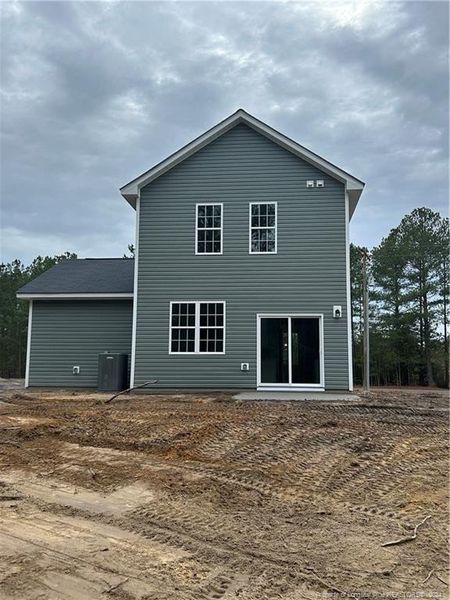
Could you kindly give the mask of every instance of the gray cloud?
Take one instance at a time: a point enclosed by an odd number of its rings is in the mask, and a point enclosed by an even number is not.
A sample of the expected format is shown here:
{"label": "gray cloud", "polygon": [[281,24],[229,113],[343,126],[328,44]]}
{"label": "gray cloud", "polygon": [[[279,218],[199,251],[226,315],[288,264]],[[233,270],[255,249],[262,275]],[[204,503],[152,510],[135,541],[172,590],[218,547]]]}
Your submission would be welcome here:
{"label": "gray cloud", "polygon": [[424,204],[446,213],[448,196],[448,4],[444,2],[360,3],[331,2],[183,3],[30,2],[2,4],[2,102],[1,213],[3,261],[18,257],[26,261],[37,255],[73,250],[82,256],[122,255],[134,235],[134,213],[117,191],[120,186],[241,106],[251,113],[368,182],[351,227],[351,237],[358,243],[375,245],[406,212]]}

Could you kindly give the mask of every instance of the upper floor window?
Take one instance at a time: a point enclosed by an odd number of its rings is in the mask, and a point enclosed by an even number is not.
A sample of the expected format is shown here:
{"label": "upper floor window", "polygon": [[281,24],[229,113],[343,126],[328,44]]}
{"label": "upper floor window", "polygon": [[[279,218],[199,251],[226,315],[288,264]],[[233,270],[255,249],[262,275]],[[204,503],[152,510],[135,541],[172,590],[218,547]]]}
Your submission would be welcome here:
{"label": "upper floor window", "polygon": [[277,253],[277,203],[250,203],[250,224],[249,247],[249,252],[258,254],[269,253]]}
{"label": "upper floor window", "polygon": [[196,254],[222,254],[222,229],[223,205],[219,203],[215,204],[210,203],[208,204],[196,204]]}
{"label": "upper floor window", "polygon": [[170,330],[169,353],[193,354],[202,353],[225,353],[225,302],[205,302],[195,301],[193,302],[170,302]]}

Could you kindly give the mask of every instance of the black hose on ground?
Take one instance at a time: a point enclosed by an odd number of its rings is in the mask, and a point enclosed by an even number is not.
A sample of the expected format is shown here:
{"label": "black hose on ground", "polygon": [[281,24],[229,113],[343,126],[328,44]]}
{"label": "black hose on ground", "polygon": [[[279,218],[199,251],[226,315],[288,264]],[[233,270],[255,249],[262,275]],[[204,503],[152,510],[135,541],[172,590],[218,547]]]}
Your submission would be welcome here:
{"label": "black hose on ground", "polygon": [[132,387],[125,390],[123,390],[118,393],[114,395],[110,398],[104,401],[104,404],[107,404],[119,396],[123,394],[128,393],[134,390],[142,388],[150,384],[154,384],[158,382],[158,381],[159,380],[155,379],[146,382],[137,386]]}

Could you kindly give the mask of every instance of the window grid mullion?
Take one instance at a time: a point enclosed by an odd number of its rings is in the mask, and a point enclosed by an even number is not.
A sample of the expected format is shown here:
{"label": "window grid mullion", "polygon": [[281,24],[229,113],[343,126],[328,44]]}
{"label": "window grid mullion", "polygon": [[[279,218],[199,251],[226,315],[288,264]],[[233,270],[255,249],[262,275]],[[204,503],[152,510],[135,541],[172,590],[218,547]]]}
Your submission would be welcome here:
{"label": "window grid mullion", "polygon": [[[205,204],[196,204],[195,243],[195,254],[222,254],[223,242],[223,203],[205,203]],[[204,213],[205,225],[200,227],[199,222],[199,208],[203,208]],[[212,231],[212,241],[206,241],[206,235],[208,231]],[[206,219],[212,219],[213,226],[206,226]],[[220,218],[220,226],[214,226],[214,219]],[[219,239],[217,242],[214,238],[214,232],[220,232]],[[199,232],[205,233],[205,237],[201,240],[199,240]],[[207,207],[212,207],[212,214],[208,215]],[[215,216],[215,207],[219,207],[219,214]],[[218,249],[216,252],[215,247],[218,243]],[[211,250],[207,250],[209,246]]]}
{"label": "window grid mullion", "polygon": [[[264,254],[277,253],[277,202],[254,202],[249,204],[249,254]],[[253,225],[253,217],[256,217],[258,224],[263,215],[267,220],[269,216],[269,206],[273,206],[274,210],[273,214],[274,218],[274,225],[267,225],[263,226],[259,225]],[[273,233],[273,244],[267,239],[268,233]],[[266,236],[266,240],[264,242],[261,241],[260,232],[264,232]],[[253,234],[257,234],[257,240],[255,240],[255,248],[253,245]],[[261,250],[263,242],[266,245],[266,250]],[[272,248],[269,251],[269,243]]]}
{"label": "window grid mullion", "polygon": [[[186,302],[171,302],[170,307],[170,323],[169,346],[169,353],[190,354],[225,354],[225,302],[186,301]],[[181,325],[180,320],[183,315],[181,307],[184,303],[188,306],[186,316],[189,322],[190,307],[194,306],[194,325]],[[188,333],[191,329],[194,333],[193,341],[194,343],[193,351],[189,350],[189,337]],[[206,324],[201,326],[201,305],[204,305],[204,315]],[[217,324],[218,315],[222,315],[222,325]],[[214,315],[214,324],[209,325],[209,317]],[[174,325],[172,322],[174,316],[178,317],[178,324]],[[201,333],[203,329],[203,342],[204,350],[200,350],[202,346]],[[181,336],[181,332],[185,332],[185,336]],[[176,304],[177,310],[173,311]],[[217,335],[220,330],[221,334]],[[216,350],[219,346],[220,350]]]}
{"label": "window grid mullion", "polygon": [[200,302],[196,302],[195,305],[195,332],[194,347],[194,351],[195,353],[199,353],[200,341]]}

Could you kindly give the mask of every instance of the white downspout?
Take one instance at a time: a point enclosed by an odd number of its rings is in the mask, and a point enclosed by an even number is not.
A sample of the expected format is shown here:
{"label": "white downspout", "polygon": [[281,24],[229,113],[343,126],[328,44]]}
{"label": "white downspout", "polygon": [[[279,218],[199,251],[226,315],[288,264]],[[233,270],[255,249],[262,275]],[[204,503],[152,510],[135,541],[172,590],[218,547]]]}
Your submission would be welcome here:
{"label": "white downspout", "polygon": [[31,343],[32,327],[33,305],[33,300],[30,300],[29,303],[28,324],[27,337],[27,344],[26,361],[25,384],[25,388],[29,387],[30,364],[31,358]]}
{"label": "white downspout", "polygon": [[140,195],[138,195],[136,202],[136,218],[135,241],[134,275],[133,294],[133,306],[132,329],[131,357],[130,378],[130,388],[134,387],[135,383],[136,344],[137,316],[138,290],[138,269],[139,247],[139,234],[140,212]]}

